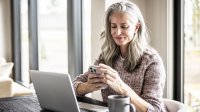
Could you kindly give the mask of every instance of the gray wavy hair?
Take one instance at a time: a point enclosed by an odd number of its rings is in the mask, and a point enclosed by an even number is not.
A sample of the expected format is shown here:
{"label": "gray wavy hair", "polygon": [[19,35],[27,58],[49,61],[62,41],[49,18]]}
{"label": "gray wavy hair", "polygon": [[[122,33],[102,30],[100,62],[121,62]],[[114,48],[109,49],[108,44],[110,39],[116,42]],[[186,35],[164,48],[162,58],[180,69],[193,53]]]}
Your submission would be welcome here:
{"label": "gray wavy hair", "polygon": [[139,63],[144,52],[148,45],[148,32],[142,15],[138,7],[134,4],[130,2],[126,1],[122,1],[111,5],[107,10],[105,16],[105,31],[102,32],[101,37],[103,40],[104,38],[104,42],[101,48],[102,52],[99,58],[99,61],[108,65],[112,67],[114,67],[114,64],[116,60],[120,55],[120,50],[119,46],[115,43],[111,35],[111,18],[112,14],[116,12],[128,14],[130,21],[133,21],[130,19],[136,16],[137,16],[138,21],[140,24],[140,26],[137,32],[134,36],[134,37],[129,44],[124,64],[125,69],[129,72],[132,72]]}

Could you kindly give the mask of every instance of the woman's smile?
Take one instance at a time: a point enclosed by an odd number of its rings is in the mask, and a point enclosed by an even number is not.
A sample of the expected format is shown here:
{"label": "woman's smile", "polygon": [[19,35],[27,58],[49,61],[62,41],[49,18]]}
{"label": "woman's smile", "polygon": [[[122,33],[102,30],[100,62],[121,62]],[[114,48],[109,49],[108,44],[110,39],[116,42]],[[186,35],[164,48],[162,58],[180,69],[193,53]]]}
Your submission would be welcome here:
{"label": "woman's smile", "polygon": [[117,37],[113,37],[119,42],[123,42],[124,38],[125,37],[119,36]]}

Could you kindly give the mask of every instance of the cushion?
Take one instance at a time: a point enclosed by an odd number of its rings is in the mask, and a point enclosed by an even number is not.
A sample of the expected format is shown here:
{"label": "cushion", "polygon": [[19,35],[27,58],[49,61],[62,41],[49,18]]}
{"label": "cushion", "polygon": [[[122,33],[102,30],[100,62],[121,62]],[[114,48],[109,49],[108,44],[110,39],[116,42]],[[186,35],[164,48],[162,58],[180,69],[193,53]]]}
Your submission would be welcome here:
{"label": "cushion", "polygon": [[0,98],[7,97],[11,97],[12,95],[12,84],[13,80],[10,78],[0,78]]}
{"label": "cushion", "polygon": [[9,63],[5,63],[1,64],[0,62],[0,78],[8,78],[10,74],[14,64],[11,62],[7,62]]}
{"label": "cushion", "polygon": [[6,62],[5,58],[1,56],[0,57],[0,64],[5,64]]}

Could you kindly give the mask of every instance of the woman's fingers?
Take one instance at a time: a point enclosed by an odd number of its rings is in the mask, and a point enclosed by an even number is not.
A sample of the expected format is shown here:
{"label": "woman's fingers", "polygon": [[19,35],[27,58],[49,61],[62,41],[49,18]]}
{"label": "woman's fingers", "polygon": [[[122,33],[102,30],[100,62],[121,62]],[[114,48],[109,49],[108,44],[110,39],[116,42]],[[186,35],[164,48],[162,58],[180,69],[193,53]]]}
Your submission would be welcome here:
{"label": "woman's fingers", "polygon": [[98,90],[102,88],[103,82],[98,82],[100,83],[92,83],[94,84],[88,83],[87,87],[87,91],[90,92]]}
{"label": "woman's fingers", "polygon": [[106,84],[110,86],[113,86],[113,83],[114,85],[116,80],[112,77],[109,75],[105,75],[104,78],[103,77],[101,81]]}
{"label": "woman's fingers", "polygon": [[100,68],[100,69],[102,73],[102,74],[106,75],[110,75],[112,78],[116,79],[117,75],[116,77],[116,73],[111,71],[111,70],[103,68]]}
{"label": "woman's fingers", "polygon": [[104,64],[99,64],[98,72],[110,75],[112,77],[115,79],[116,79],[118,75],[117,76],[118,73],[113,69],[111,67]]}
{"label": "woman's fingers", "polygon": [[102,82],[100,83],[95,83],[95,87],[98,88],[103,86],[104,85],[106,84]]}
{"label": "woman's fingers", "polygon": [[103,78],[93,78],[89,80],[89,83],[93,84],[94,83],[102,83],[101,79]]}
{"label": "woman's fingers", "polygon": [[115,73],[116,71],[109,66],[104,64],[99,64],[100,68],[102,68],[110,70],[110,71]]}
{"label": "woman's fingers", "polygon": [[88,82],[90,86],[91,87],[89,87],[91,91],[95,91],[101,89],[105,86],[105,84],[107,85],[115,91],[118,92],[120,92],[121,82],[122,81],[118,74],[118,72],[111,68],[111,67],[104,64],[99,64],[99,67],[96,68],[96,72],[97,73],[93,74],[92,73],[88,75]]}
{"label": "woman's fingers", "polygon": [[96,73],[91,76],[91,78],[96,77],[101,77],[105,74],[107,74],[116,79],[117,76],[117,72],[109,66],[108,66],[104,64],[99,64],[99,65],[96,69]]}
{"label": "woman's fingers", "polygon": [[89,79],[96,78],[100,76],[97,74],[90,73],[88,76]]}
{"label": "woman's fingers", "polygon": [[102,82],[101,79],[103,78],[96,74],[89,74],[88,77],[88,83],[90,83],[90,84]]}

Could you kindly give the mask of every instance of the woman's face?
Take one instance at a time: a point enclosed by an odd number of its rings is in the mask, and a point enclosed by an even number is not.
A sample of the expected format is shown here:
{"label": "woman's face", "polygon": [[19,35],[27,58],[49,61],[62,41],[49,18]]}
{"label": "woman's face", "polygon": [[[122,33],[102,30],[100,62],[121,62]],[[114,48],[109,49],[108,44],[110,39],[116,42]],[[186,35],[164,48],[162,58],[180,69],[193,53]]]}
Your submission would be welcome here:
{"label": "woman's face", "polygon": [[114,41],[118,46],[123,47],[127,47],[129,42],[133,39],[134,35],[134,32],[138,31],[137,30],[136,28],[137,20],[133,19],[130,21],[130,17],[132,16],[126,15],[128,14],[116,12],[111,15],[111,34]]}

